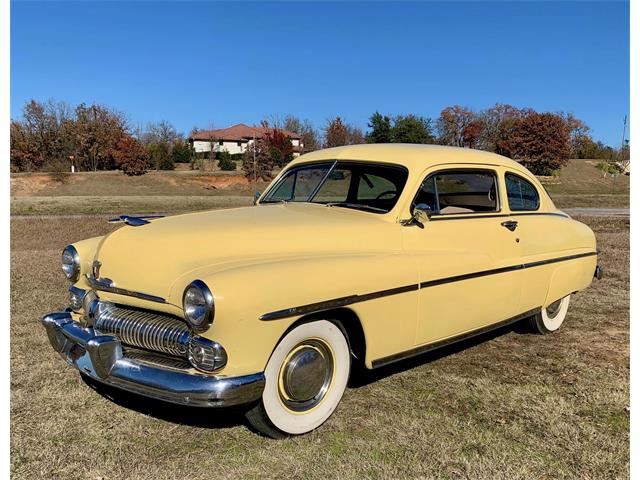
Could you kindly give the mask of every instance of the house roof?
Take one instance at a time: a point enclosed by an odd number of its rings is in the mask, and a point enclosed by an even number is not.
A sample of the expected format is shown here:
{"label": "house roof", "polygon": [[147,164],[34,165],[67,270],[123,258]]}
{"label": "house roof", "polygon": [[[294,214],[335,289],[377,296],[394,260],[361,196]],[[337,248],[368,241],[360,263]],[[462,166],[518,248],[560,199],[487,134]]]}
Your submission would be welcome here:
{"label": "house roof", "polygon": [[[269,128],[250,126],[241,123],[227,128],[214,130],[191,132],[189,139],[192,140],[209,141],[213,140],[242,141],[248,141],[254,137],[261,138],[271,129]],[[301,139],[301,135],[284,129],[280,129],[287,137],[295,139]]]}

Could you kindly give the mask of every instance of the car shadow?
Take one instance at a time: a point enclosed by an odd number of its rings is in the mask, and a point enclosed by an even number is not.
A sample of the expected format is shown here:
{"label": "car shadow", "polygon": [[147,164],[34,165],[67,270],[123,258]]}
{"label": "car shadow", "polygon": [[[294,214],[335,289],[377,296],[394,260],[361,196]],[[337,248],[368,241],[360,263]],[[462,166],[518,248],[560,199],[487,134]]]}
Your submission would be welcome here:
{"label": "car shadow", "polygon": [[[183,406],[147,397],[104,384],[81,373],[84,383],[103,397],[122,407],[169,422],[194,427],[220,429],[244,426],[255,432],[245,419],[245,414],[251,405],[212,408]],[[361,367],[352,369],[348,387],[357,389],[391,376],[460,352],[511,332],[524,333],[529,331],[519,322],[515,324],[505,326],[447,346],[371,370]]]}
{"label": "car shadow", "polygon": [[245,413],[248,407],[219,407],[215,408],[193,407],[175,404],[147,397],[110,386],[97,381],[85,375],[81,374],[84,383],[99,394],[119,406],[162,420],[177,424],[195,427],[217,429],[231,428],[238,426],[246,426]]}
{"label": "car shadow", "polygon": [[529,331],[519,322],[514,324],[504,326],[488,332],[463,340],[411,357],[371,370],[362,367],[353,369],[352,370],[348,386],[351,388],[360,388],[385,378],[420,366],[457,353],[481,344],[511,332],[525,334]]}

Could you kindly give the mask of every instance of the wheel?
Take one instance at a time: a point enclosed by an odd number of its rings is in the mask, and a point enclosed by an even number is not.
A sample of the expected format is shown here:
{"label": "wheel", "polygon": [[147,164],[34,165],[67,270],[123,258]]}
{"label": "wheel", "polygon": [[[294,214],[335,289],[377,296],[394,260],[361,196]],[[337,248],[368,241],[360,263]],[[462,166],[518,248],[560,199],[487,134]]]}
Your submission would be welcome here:
{"label": "wheel", "polygon": [[569,307],[570,295],[568,295],[563,298],[552,303],[540,311],[540,312],[529,319],[529,324],[531,328],[535,333],[546,334],[558,330],[564,321]]}
{"label": "wheel", "polygon": [[308,433],[323,424],[331,415],[342,398],[349,376],[351,360],[347,341],[341,329],[335,324],[326,320],[320,320],[299,325],[284,336],[270,357],[265,370],[266,382],[261,401],[246,414],[249,423],[260,432],[273,438],[283,438],[287,436]]}

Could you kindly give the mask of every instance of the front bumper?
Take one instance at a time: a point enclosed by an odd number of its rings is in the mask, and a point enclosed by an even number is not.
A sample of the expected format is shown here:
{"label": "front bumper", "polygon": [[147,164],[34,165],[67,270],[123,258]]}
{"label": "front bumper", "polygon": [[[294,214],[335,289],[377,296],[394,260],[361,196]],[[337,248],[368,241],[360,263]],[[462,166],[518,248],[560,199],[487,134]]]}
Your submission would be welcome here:
{"label": "front bumper", "polygon": [[259,399],[264,389],[265,378],[263,373],[235,377],[213,376],[146,362],[124,356],[121,341],[115,336],[98,334],[92,327],[85,328],[75,321],[69,312],[55,312],[44,316],[42,320],[53,348],[69,363],[73,365],[82,373],[100,382],[131,392],[157,399],[183,405],[206,407],[218,407],[245,404]]}

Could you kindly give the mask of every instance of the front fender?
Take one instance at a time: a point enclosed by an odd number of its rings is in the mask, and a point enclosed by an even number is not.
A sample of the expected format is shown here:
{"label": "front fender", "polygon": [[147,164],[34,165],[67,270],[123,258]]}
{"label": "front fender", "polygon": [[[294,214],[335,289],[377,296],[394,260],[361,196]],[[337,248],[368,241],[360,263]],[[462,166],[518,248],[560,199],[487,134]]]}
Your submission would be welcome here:
{"label": "front fender", "polygon": [[[242,374],[264,370],[269,357],[281,337],[293,323],[303,316],[299,314],[271,320],[261,320],[261,316],[268,313],[355,295],[363,295],[418,283],[418,269],[407,256],[391,253],[374,254],[350,254],[275,260],[249,264],[214,272],[197,271],[198,278],[204,281],[213,292],[216,308],[215,319],[211,328],[203,335],[222,344],[230,357],[224,374]],[[372,346],[376,355],[382,343],[382,352],[413,344],[414,339],[417,303],[415,291],[359,302],[349,306],[360,318],[368,348]],[[191,274],[175,284],[187,284],[195,278]],[[370,355],[367,347],[367,360]]]}

